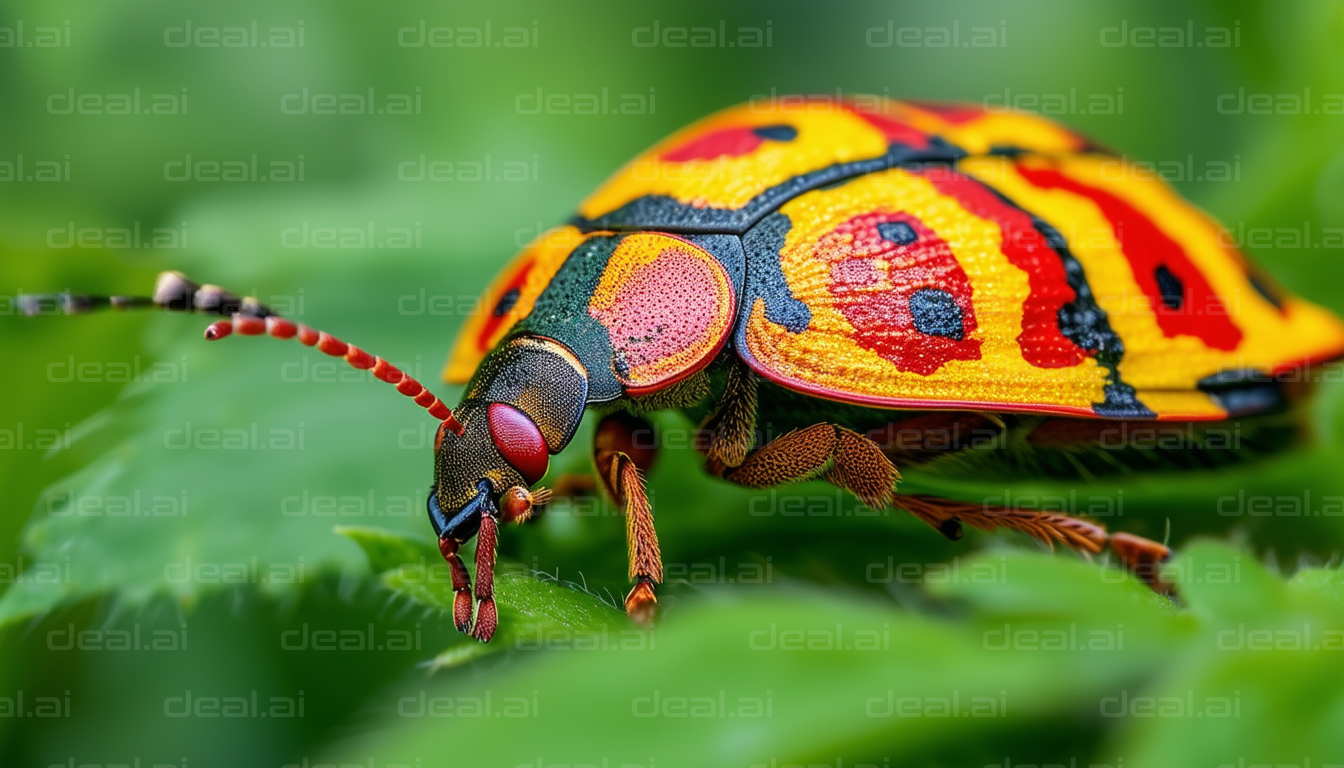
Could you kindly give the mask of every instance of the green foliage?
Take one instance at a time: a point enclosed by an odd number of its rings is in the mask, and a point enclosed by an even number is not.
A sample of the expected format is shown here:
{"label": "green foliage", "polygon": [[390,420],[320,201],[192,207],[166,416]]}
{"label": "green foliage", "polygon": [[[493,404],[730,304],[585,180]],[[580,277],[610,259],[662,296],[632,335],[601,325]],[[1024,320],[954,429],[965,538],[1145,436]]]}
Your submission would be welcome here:
{"label": "green foliage", "polygon": [[[1182,606],[1174,607],[1122,573],[1064,558],[1022,553],[981,556],[961,565],[964,580],[928,587],[946,608],[944,616],[921,615],[856,595],[798,587],[770,590],[726,590],[679,612],[639,645],[615,634],[549,633],[549,654],[515,649],[512,668],[478,681],[448,674],[398,691],[397,708],[375,735],[335,751],[333,760],[349,763],[371,753],[407,763],[445,748],[462,764],[609,763],[700,765],[753,765],[788,760],[821,763],[919,764],[938,754],[949,764],[995,764],[1010,744],[1014,762],[1098,761],[1170,766],[1235,763],[1241,755],[1337,755],[1344,744],[1338,725],[1344,693],[1333,681],[1344,668],[1344,615],[1338,570],[1307,569],[1288,582],[1266,571],[1252,558],[1218,543],[1191,545],[1172,565],[1172,574],[1189,574]],[[1095,752],[1078,753],[1079,733],[1113,725]],[[489,698],[495,717],[466,716]]]}

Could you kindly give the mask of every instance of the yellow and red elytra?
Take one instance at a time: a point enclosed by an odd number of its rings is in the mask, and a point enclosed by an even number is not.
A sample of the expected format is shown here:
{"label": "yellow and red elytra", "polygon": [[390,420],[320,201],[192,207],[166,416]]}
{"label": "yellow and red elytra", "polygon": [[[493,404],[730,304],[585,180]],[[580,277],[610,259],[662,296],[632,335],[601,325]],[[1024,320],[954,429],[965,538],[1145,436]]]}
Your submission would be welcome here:
{"label": "yellow and red elytra", "polygon": [[[240,334],[294,338],[388,381],[442,421],[435,440],[435,482],[426,509],[452,573],[456,626],[485,642],[497,628],[492,575],[500,523],[526,520],[550,495],[539,487],[551,456],[570,444],[590,407],[603,411],[592,445],[597,481],[626,515],[632,588],[625,605],[633,618],[651,616],[663,567],[644,478],[654,458],[640,413],[673,408],[700,420],[698,446],[710,474],[752,488],[821,477],[875,507],[894,503],[954,539],[964,524],[983,529],[1004,527],[1091,553],[1108,546],[1141,577],[1162,589],[1163,545],[1063,514],[896,493],[897,467],[965,457],[982,434],[1017,436],[1012,451],[1033,451],[1030,461],[1006,460],[1012,474],[1058,461],[1079,473],[1115,421],[1209,422],[1279,413],[1303,393],[1274,381],[1277,374],[1344,354],[1344,323],[1328,311],[1278,290],[1221,237],[1217,224],[1162,183],[1069,130],[1037,116],[988,112],[972,106],[864,100],[848,103],[792,97],[728,109],[678,132],[629,163],[579,206],[576,216],[526,247],[486,290],[481,307],[461,328],[443,377],[467,387],[455,411],[388,363],[327,334],[292,324],[256,303],[166,272],[152,297],[29,297],[28,309],[160,306],[229,317],[212,325],[206,338]],[[475,587],[458,550],[476,536]],[[1272,422],[1262,431],[1269,449],[1290,432]]]}
{"label": "yellow and red elytra", "polygon": [[[1228,407],[1200,386],[1212,377],[1278,371],[1344,353],[1344,326],[1330,313],[1292,296],[1274,296],[1237,251],[1220,240],[1217,225],[1166,187],[1074,133],[1037,116],[985,112],[975,107],[881,102],[867,110],[818,101],[816,108],[748,105],[723,111],[674,135],[631,162],[581,205],[573,223],[543,236],[485,294],[483,306],[494,309],[464,327],[445,374],[450,383],[467,379],[482,356],[524,318],[578,238],[619,237],[631,232],[737,234],[744,244],[745,276],[734,321],[736,349],[761,377],[819,397],[880,407],[978,408],[1087,417],[1210,421],[1229,417]],[[878,227],[902,224],[921,235],[909,243],[881,236]]]}

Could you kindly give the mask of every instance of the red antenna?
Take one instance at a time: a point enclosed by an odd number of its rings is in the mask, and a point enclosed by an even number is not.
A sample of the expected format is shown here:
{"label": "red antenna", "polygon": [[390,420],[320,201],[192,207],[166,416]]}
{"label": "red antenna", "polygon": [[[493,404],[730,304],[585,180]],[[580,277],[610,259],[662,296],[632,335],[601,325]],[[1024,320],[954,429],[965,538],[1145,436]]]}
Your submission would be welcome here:
{"label": "red antenna", "polygon": [[204,336],[209,341],[220,340],[234,333],[251,336],[266,334],[278,339],[288,339],[297,336],[300,343],[317,349],[333,357],[339,357],[356,369],[370,370],[373,376],[396,387],[398,392],[414,399],[415,403],[426,409],[431,416],[444,422],[450,430],[461,436],[463,428],[443,402],[416,380],[383,359],[328,334],[273,314],[262,317],[234,313],[231,320],[216,321],[205,329]]}
{"label": "red antenna", "polygon": [[376,378],[395,386],[398,392],[411,398],[455,434],[462,435],[463,427],[443,402],[416,380],[383,359],[327,334],[281,317],[252,298],[240,298],[217,286],[195,284],[179,272],[171,271],[159,274],[153,297],[98,296],[65,294],[20,296],[20,310],[29,315],[45,314],[59,309],[66,314],[78,314],[100,308],[125,309],[159,307],[172,311],[222,315],[230,318],[212,323],[204,332],[205,339],[212,341],[220,340],[234,333],[251,336],[267,334],[278,339],[298,338],[302,344],[316,348],[328,355],[342,358],[354,368],[371,371]]}

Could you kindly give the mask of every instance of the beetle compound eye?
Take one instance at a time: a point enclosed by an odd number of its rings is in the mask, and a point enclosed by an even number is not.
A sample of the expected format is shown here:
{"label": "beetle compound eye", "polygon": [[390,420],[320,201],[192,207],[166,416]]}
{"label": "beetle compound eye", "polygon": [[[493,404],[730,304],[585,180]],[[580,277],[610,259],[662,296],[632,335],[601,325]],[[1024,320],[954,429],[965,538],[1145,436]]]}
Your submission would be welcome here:
{"label": "beetle compound eye", "polygon": [[492,403],[488,411],[488,419],[492,439],[503,458],[520,473],[529,484],[537,482],[545,473],[548,463],[548,448],[540,431],[528,417],[512,406],[502,403]]}

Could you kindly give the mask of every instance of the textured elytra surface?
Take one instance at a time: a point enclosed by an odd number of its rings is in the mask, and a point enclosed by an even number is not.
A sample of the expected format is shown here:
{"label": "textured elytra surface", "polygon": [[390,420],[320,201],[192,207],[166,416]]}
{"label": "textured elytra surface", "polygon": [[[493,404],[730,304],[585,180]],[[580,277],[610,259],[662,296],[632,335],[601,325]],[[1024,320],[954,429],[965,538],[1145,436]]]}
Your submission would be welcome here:
{"label": "textured elytra surface", "polygon": [[629,393],[635,394],[670,384],[709,362],[727,337],[734,314],[734,293],[726,271],[714,257],[688,242],[663,235],[637,234],[624,238],[610,259],[589,304],[589,313],[604,325],[612,348],[616,373]]}
{"label": "textured elytra surface", "polygon": [[975,109],[952,109],[865,97],[847,101],[805,104],[797,96],[781,102],[736,106],[700,121],[671,136],[631,162],[581,204],[575,222],[593,228],[659,229],[667,231],[716,231],[741,233],[793,196],[844,178],[909,162],[950,161],[969,153],[983,154],[1000,145],[1046,152],[1076,151],[1086,146],[1085,140],[1051,121],[1026,115],[990,114]]}
{"label": "textured elytra surface", "polygon": [[[1032,290],[1026,274],[1000,250],[1001,235],[997,223],[969,214],[957,198],[941,193],[931,181],[898,168],[884,173],[864,176],[834,188],[807,193],[782,207],[780,214],[790,224],[777,258],[788,290],[787,299],[804,303],[812,319],[798,332],[770,321],[769,303],[783,292],[747,296],[738,325],[738,348],[757,371],[788,386],[880,405],[928,403],[1045,403],[1067,412],[1090,413],[1092,403],[1103,401],[1106,373],[1091,357],[1070,368],[1043,368],[1024,360],[1018,340],[1023,328],[1023,307]],[[888,253],[911,264],[896,290],[854,294],[836,290],[832,260],[838,245],[854,249],[854,237],[845,231],[846,223],[863,216],[874,216],[858,246],[871,245],[878,256]],[[922,287],[962,294],[965,335],[962,342],[919,332],[908,307],[909,296]],[[899,311],[909,319],[902,352],[919,365],[905,370],[872,348],[851,318],[867,310],[880,333],[883,306],[893,292],[905,292]],[[874,227],[878,220],[900,220],[927,233],[929,246],[941,247],[943,270],[964,273],[966,288],[960,288],[903,253],[921,254],[919,241],[905,246],[884,241]],[[980,348],[972,359],[938,359],[933,353],[941,345]],[[772,254],[751,252],[748,271]],[[897,341],[892,323],[885,337],[890,355]]]}
{"label": "textured elytra surface", "polygon": [[[928,375],[950,360],[977,360],[980,356],[980,340],[971,337],[977,329],[969,282],[946,242],[911,214],[900,212],[875,212],[848,219],[821,237],[814,247],[815,257],[829,265],[829,289],[841,314],[853,328],[854,341],[894,364],[898,369]],[[894,243],[883,235],[881,227],[892,224],[903,225]]]}
{"label": "textured elytra surface", "polygon": [[[724,111],[668,138],[619,172],[580,207],[579,227],[741,233],[749,265],[736,321],[737,347],[759,373],[805,393],[879,406],[995,408],[1103,418],[1215,419],[1277,407],[1280,399],[1267,392],[1204,391],[1204,380],[1232,368],[1266,373],[1344,351],[1344,327],[1328,313],[1265,289],[1236,251],[1220,242],[1213,224],[1154,178],[1124,171],[1130,161],[1108,156],[1077,135],[1041,118],[957,107],[862,99],[814,111],[756,105]],[[640,393],[658,386],[657,377],[640,383],[629,372],[649,362],[648,352],[632,350],[664,332],[643,317],[596,345],[590,329],[571,334],[597,376],[595,398],[612,399],[615,385]],[[925,250],[942,240],[951,255],[911,264],[886,258],[884,248]],[[856,236],[843,223],[864,216],[878,217],[887,230]],[[826,285],[806,261],[833,263]],[[588,265],[580,287],[590,295],[598,266]],[[686,300],[679,311],[696,316],[704,303]],[[871,191],[874,178],[884,179],[886,198]],[[642,277],[630,294],[650,294]],[[927,229],[923,243],[912,221]],[[508,284],[494,292],[507,299]]]}

